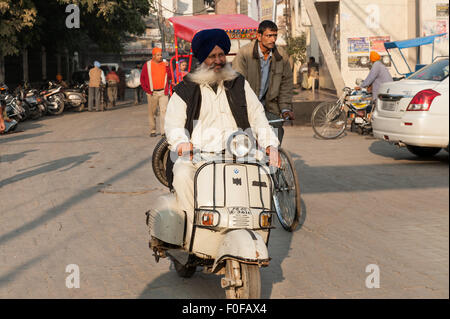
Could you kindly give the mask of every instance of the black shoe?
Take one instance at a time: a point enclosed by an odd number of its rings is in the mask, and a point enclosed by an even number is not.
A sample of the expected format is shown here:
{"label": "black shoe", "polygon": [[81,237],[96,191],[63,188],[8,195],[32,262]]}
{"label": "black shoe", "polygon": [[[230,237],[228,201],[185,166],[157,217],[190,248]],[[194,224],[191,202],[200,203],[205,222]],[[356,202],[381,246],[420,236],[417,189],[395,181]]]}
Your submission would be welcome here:
{"label": "black shoe", "polygon": [[158,135],[156,133],[152,133],[151,132],[150,137],[155,137]]}

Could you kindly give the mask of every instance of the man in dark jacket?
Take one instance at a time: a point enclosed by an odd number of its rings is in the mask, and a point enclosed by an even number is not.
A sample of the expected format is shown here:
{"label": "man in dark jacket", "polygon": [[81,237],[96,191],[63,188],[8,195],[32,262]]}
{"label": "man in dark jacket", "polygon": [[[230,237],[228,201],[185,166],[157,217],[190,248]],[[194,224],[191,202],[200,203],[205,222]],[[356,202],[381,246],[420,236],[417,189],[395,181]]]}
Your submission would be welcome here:
{"label": "man in dark jacket", "polygon": [[[293,77],[291,68],[287,54],[280,48],[276,48],[277,33],[278,29],[276,24],[268,20],[260,22],[258,29],[257,39],[241,48],[233,61],[233,68],[244,76],[264,106],[268,120],[273,120],[283,118],[295,119],[292,106]],[[284,131],[282,127],[282,123],[276,123],[271,125],[277,129],[278,137],[281,143],[283,137]]]}

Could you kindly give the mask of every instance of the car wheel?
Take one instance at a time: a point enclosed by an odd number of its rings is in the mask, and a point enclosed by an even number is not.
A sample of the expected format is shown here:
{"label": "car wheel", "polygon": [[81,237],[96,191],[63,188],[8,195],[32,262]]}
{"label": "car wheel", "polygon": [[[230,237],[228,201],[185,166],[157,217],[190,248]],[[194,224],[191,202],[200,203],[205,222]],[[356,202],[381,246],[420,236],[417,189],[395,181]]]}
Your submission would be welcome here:
{"label": "car wheel", "polygon": [[418,146],[406,145],[407,148],[410,152],[419,157],[430,157],[436,155],[441,149],[442,148],[436,147],[422,147]]}

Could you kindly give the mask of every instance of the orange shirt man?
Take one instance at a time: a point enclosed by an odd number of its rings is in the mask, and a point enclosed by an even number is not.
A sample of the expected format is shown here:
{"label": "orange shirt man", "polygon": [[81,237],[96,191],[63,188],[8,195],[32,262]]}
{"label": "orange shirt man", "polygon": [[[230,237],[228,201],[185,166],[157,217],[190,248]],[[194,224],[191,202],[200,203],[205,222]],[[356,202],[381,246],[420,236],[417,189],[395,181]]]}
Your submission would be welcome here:
{"label": "orange shirt man", "polygon": [[164,134],[164,120],[168,101],[170,74],[168,64],[163,61],[161,49],[155,47],[152,51],[152,59],[144,64],[141,73],[141,88],[147,93],[150,134],[151,138],[157,136],[156,129],[156,117],[155,115],[158,105],[160,110],[159,115],[159,127],[161,134]]}

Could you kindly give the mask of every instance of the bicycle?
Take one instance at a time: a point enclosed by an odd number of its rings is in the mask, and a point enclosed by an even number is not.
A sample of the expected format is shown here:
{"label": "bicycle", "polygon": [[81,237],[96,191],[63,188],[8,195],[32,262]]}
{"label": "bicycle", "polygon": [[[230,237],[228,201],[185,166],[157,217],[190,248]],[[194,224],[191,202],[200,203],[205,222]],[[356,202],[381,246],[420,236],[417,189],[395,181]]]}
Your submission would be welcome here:
{"label": "bicycle", "polygon": [[[274,187],[272,203],[275,211],[282,227],[286,230],[290,232],[294,231],[297,227],[300,221],[302,212],[301,203],[299,178],[295,168],[295,165],[289,152],[280,147],[278,150],[281,161],[280,168],[273,171],[271,175]],[[155,147],[152,156],[152,169],[159,182],[168,188],[169,185],[166,174],[167,161],[170,155],[169,145],[164,135],[160,140]],[[269,123],[284,121],[283,119],[269,121]]]}
{"label": "bicycle", "polygon": [[333,139],[337,138],[343,134],[347,126],[349,115],[352,119],[351,125],[352,131],[358,129],[361,134],[371,131],[370,109],[373,107],[372,96],[365,91],[357,91],[347,87],[345,87],[341,96],[336,102],[323,102],[316,106],[312,114],[311,121],[312,127],[316,135],[323,139]]}

